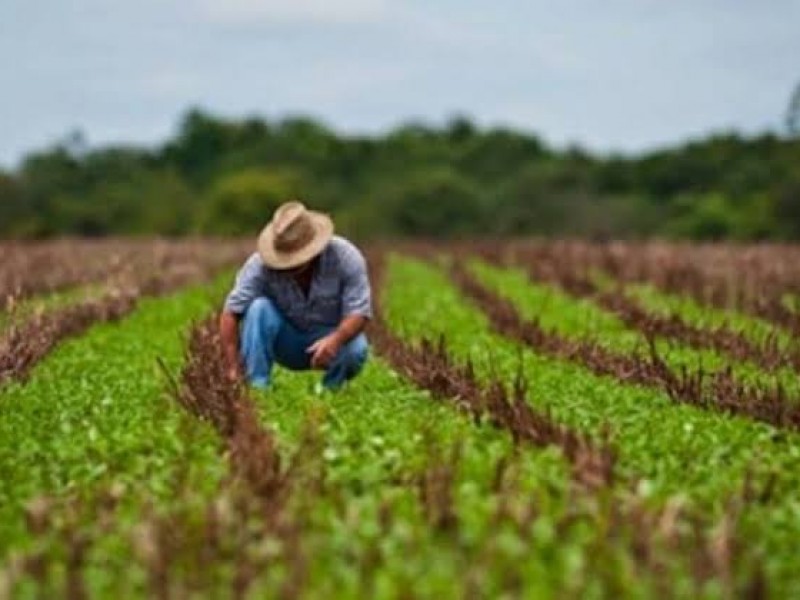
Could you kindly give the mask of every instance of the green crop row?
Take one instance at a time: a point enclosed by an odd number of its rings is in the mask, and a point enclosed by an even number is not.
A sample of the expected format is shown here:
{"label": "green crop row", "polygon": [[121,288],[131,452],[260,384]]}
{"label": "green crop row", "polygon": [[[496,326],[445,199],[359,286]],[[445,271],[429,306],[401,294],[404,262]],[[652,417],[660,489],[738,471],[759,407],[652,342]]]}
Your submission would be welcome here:
{"label": "green crop row", "polygon": [[[509,581],[537,596],[579,591],[616,582],[616,586],[638,585],[642,590],[648,581],[626,580],[635,577],[627,548],[609,544],[603,561],[586,575],[591,547],[604,532],[587,529],[587,522],[597,519],[603,508],[570,500],[567,472],[561,454],[553,449],[514,452],[508,436],[485,424],[477,424],[401,380],[381,362],[375,359],[356,383],[340,394],[318,398],[310,392],[314,376],[279,374],[274,390],[258,396],[263,416],[279,434],[282,455],[289,458],[299,449],[308,415],[315,415],[323,445],[319,455],[324,471],[324,485],[294,490],[300,515],[302,550],[311,557],[303,586],[314,596],[333,594],[340,598],[364,597],[366,575],[373,597],[394,597],[406,590],[414,596],[456,596],[471,584],[490,596],[508,591]],[[125,516],[131,522],[99,542],[88,559],[88,588],[99,595],[147,596],[148,568],[130,540],[142,534],[131,509]],[[456,447],[458,460],[446,463],[453,471],[453,529],[442,530],[429,520],[422,508],[418,479],[438,461],[449,460]],[[179,527],[169,533],[183,538],[171,547],[172,576],[178,576],[190,554],[185,537],[203,536],[202,494],[181,490],[157,509],[161,515],[183,514]],[[523,536],[511,519],[497,521],[501,492],[495,491],[497,467],[503,460],[515,475],[514,498],[518,511],[532,503],[541,516]],[[267,572],[254,583],[254,596],[269,595],[283,582],[280,570]],[[230,558],[204,567],[203,576],[228,580],[235,565]],[[65,541],[53,535],[36,545],[47,554],[63,552]],[[153,494],[149,477],[136,492],[140,510]],[[19,590],[39,591],[32,581],[20,583]],[[92,530],[91,515],[83,515],[80,526]],[[612,579],[605,571],[617,567]],[[185,446],[179,460],[188,459]],[[113,551],[112,561],[103,555]]]}
{"label": "green crop row", "polygon": [[183,417],[164,395],[165,379],[156,362],[160,358],[173,370],[180,364],[183,350],[182,333],[187,323],[203,314],[229,281],[229,274],[211,286],[192,288],[164,299],[143,299],[134,313],[117,324],[97,324],[81,337],[64,342],[35,368],[27,384],[10,383],[0,395],[0,554],[30,542],[23,518],[26,504],[36,497],[90,493],[94,489],[122,483],[134,496],[140,492],[168,500],[179,462],[190,465],[199,486],[212,486],[221,474],[218,456],[218,443],[210,429],[186,448],[179,430]]}
{"label": "green crop row", "polygon": [[[508,459],[519,475],[522,495],[533,494],[554,512],[566,510],[567,468],[560,453],[554,450],[524,452],[514,457],[510,437],[488,425],[475,425],[471,420],[402,380],[379,359],[373,359],[360,377],[343,392],[316,398],[310,391],[317,374],[301,375],[279,372],[274,390],[259,395],[264,419],[277,434],[287,454],[295,450],[307,413],[317,411],[325,415],[319,430],[325,444],[322,450],[326,481],[337,488],[335,501],[323,496],[308,506],[315,524],[305,542],[315,547],[315,574],[310,585],[314,595],[334,594],[338,597],[363,597],[357,566],[373,544],[378,544],[383,557],[370,574],[382,597],[394,597],[404,588],[417,597],[455,597],[464,581],[458,582],[490,539],[503,536],[511,547],[499,547],[489,562],[494,566],[481,576],[481,589],[488,594],[499,592],[505,568],[512,568],[518,552],[531,559],[523,576],[532,590],[549,591],[564,589],[577,574],[569,569],[568,558],[583,541],[566,539],[559,547],[545,531],[526,548],[520,546],[521,540],[510,531],[492,532],[491,520],[498,498],[491,490],[498,462]],[[453,495],[458,524],[454,531],[438,534],[420,512],[416,480],[438,454],[447,455],[458,446],[460,459],[454,467]],[[380,526],[381,509],[392,511],[390,528]],[[577,587],[585,582],[572,581]]]}
{"label": "green crop row", "polygon": [[[525,590],[526,597],[562,597],[566,595],[657,595],[653,574],[637,572],[633,541],[637,524],[614,521],[611,515],[628,494],[610,496],[615,490],[575,493],[563,455],[555,448],[513,448],[509,435],[484,423],[477,423],[401,379],[382,361],[374,358],[360,377],[341,393],[316,397],[311,391],[318,374],[299,375],[278,371],[274,389],[256,395],[264,422],[277,433],[284,457],[299,450],[308,414],[318,414],[325,485],[321,489],[307,488],[314,496],[303,503],[305,525],[300,543],[314,559],[306,584],[314,597],[330,594],[345,598],[365,597],[363,569],[368,568],[369,597],[462,597],[472,585],[483,598]],[[455,523],[443,531],[426,519],[420,506],[418,477],[443,458],[452,470],[452,500]],[[698,590],[691,586],[690,557],[666,553],[660,576],[670,573],[670,583],[685,594],[715,597],[719,591],[714,585]],[[505,461],[518,480],[510,497],[497,489],[497,465]],[[528,512],[533,517],[528,529],[514,522]],[[504,501],[513,517],[498,520],[498,511]],[[449,459],[456,447],[458,460]]]}
{"label": "green crop row", "polygon": [[[537,319],[545,329],[552,330],[565,337],[594,340],[618,352],[629,353],[638,351],[644,354],[648,353],[647,341],[643,333],[629,327],[619,318],[588,299],[577,299],[556,287],[531,281],[523,271],[518,269],[499,269],[478,261],[472,261],[469,266],[482,283],[514,303],[527,320]],[[685,368],[691,372],[701,368],[707,372],[711,372],[731,367],[735,375],[742,381],[752,385],[774,385],[779,382],[787,392],[800,395],[800,380],[793,369],[784,368],[772,373],[765,372],[758,366],[750,362],[737,362],[714,350],[697,349],[674,340],[658,339],[655,344],[659,354],[675,371]]]}
{"label": "green crop row", "polygon": [[800,436],[751,421],[673,403],[664,393],[644,387],[622,385],[612,378],[595,376],[583,368],[539,356],[491,332],[485,316],[460,296],[440,269],[414,261],[394,259],[390,264],[389,283],[384,306],[389,319],[410,338],[445,335],[454,353],[463,358],[471,357],[485,378],[495,374],[510,380],[520,368],[528,381],[530,401],[540,409],[549,411],[556,420],[598,436],[608,429],[619,454],[619,470],[624,480],[639,480],[639,493],[656,499],[678,494],[688,503],[702,507],[710,515],[716,514],[747,478],[757,488],[771,482],[771,496],[765,505],[747,505],[743,518],[750,545],[764,554],[767,572],[777,588],[784,591],[800,584],[792,559],[800,550],[800,520],[796,519],[800,506],[796,493],[800,476]]}
{"label": "green crop row", "polygon": [[[619,498],[600,493],[575,493],[563,455],[555,448],[514,448],[508,435],[484,423],[477,423],[399,378],[386,364],[376,358],[352,385],[339,394],[316,396],[311,391],[318,374],[301,375],[278,370],[274,389],[256,395],[264,422],[277,433],[287,470],[296,451],[302,451],[305,425],[312,414],[322,444],[318,457],[323,474],[317,484],[294,488],[290,523],[300,528],[300,551],[306,557],[301,591],[313,597],[461,597],[471,590],[481,596],[524,595],[531,597],[658,595],[657,579],[640,570],[632,550],[638,524],[613,521]],[[270,539],[250,543],[247,538],[222,540],[217,562],[201,564],[203,549],[193,548],[208,536],[207,514],[225,514],[226,495],[217,493],[225,469],[208,428],[199,428],[187,438],[186,422],[165,397],[158,406],[159,422],[133,414],[127,420],[130,435],[149,442],[148,465],[127,463],[110,477],[79,477],[58,491],[68,493],[71,488],[103,489],[112,482],[126,482],[128,502],[121,513],[122,524],[109,530],[98,529],[92,510],[82,509],[77,525],[101,537],[86,560],[88,590],[98,596],[148,597],[155,563],[170,564],[170,575],[207,585],[197,592],[222,591],[221,584],[235,580],[237,561],[272,552],[285,559]],[[30,385],[35,386],[64,354],[77,360],[86,348],[94,348],[100,356],[134,342],[137,333],[148,332],[147,345],[164,342],[158,353],[175,366],[180,348],[167,349],[168,323],[184,322],[208,304],[191,292],[143,306],[117,327],[103,326],[66,345],[38,367]],[[427,515],[419,480],[441,464],[449,471],[453,522],[443,527]],[[721,591],[713,585],[698,590],[691,585],[689,557],[675,555],[661,566],[660,578],[668,577],[676,595],[716,597]],[[158,396],[159,379],[152,366],[137,361],[130,370],[140,374],[138,395],[132,386],[117,391],[119,397],[149,403]],[[291,578],[291,563],[276,565],[257,576],[252,588],[253,597],[274,596]],[[30,540],[29,548],[58,559],[69,543],[52,535]],[[93,456],[85,448],[59,466],[63,470]],[[497,483],[498,465],[505,463],[514,485]],[[166,529],[160,533],[178,538],[171,543],[159,542],[153,528],[160,521]],[[18,588],[23,596],[41,591],[32,581],[23,581]],[[127,361],[154,354],[135,344]],[[63,443],[82,443],[70,435],[76,428],[54,435]],[[81,403],[64,403],[57,412],[86,411]],[[97,413],[84,413],[84,424],[103,422]],[[53,573],[48,581],[55,592],[63,574]],[[403,297],[408,311],[416,310],[411,297]],[[174,472],[181,468],[192,469],[189,475]],[[164,547],[173,555],[160,555]],[[224,529],[225,519],[214,526]]]}
{"label": "green crop row", "polygon": [[[213,430],[192,424],[164,393],[166,384],[154,361],[160,356],[174,372],[180,363],[185,324],[207,312],[209,289],[216,295],[228,280],[158,300],[144,300],[134,314],[117,324],[96,326],[81,338],[67,342],[37,367],[28,385],[12,385],[0,395],[0,501],[0,550],[37,551],[58,560],[65,552],[64,540],[52,535],[33,536],[22,521],[24,504],[40,494],[76,496],[87,507],[97,491],[124,484],[120,523],[108,529],[89,508],[78,510],[77,526],[102,537],[85,560],[89,591],[98,597],[149,597],[153,571],[160,563],[151,523],[162,522],[173,542],[162,542],[175,555],[161,557],[172,575],[198,580],[208,587],[194,590],[198,596],[224,595],[241,559],[265,560],[269,567],[255,576],[252,597],[273,597],[285,591],[294,564],[303,567],[301,596],[346,598],[445,597],[660,597],[666,580],[677,597],[721,597],[731,594],[722,580],[694,588],[691,557],[662,539],[657,572],[644,571],[635,550],[642,535],[642,521],[618,521],[625,502],[646,509],[669,503],[706,512],[709,528],[724,516],[726,499],[739,489],[749,467],[756,486],[776,474],[774,497],[763,507],[746,505],[743,526],[764,558],[779,591],[793,584],[791,556],[797,549],[796,501],[791,497],[798,478],[797,436],[747,421],[673,404],[664,394],[595,376],[578,367],[537,356],[490,332],[486,319],[458,294],[441,271],[413,260],[391,260],[383,303],[390,328],[412,339],[444,333],[454,354],[462,360],[472,357],[482,377],[512,381],[522,360],[532,403],[571,426],[599,437],[607,424],[619,453],[619,487],[592,492],[575,490],[564,456],[557,448],[514,447],[508,435],[484,422],[476,422],[400,378],[386,363],[374,356],[361,376],[339,394],[313,394],[316,375],[277,371],[273,390],[253,393],[264,424],[276,433],[285,470],[305,447],[305,432],[311,419],[321,446],[314,459],[319,478],[292,489],[290,524],[299,528],[299,558],[282,564],[272,539],[253,539],[253,533],[220,541],[214,563],[205,562],[202,542],[209,534],[208,514],[228,515],[224,485],[227,470]],[[454,523],[436,523],[427,512],[420,481],[439,466],[448,472]],[[507,489],[497,481],[498,465],[506,464],[514,483]],[[20,584],[20,598],[42,591],[30,581]],[[560,306],[566,320],[579,318],[569,306]]]}
{"label": "green crop row", "polygon": [[13,324],[19,323],[39,313],[67,306],[78,301],[99,298],[105,289],[99,285],[87,285],[50,293],[45,295],[36,296],[19,300],[10,311],[0,306],[0,335],[6,329]]}
{"label": "green crop row", "polygon": [[[208,309],[207,290],[195,289],[166,299],[143,301],[137,311],[119,324],[94,326],[85,336],[65,343],[37,367],[27,385],[10,385],[2,395],[3,442],[0,464],[3,470],[3,548],[58,556],[66,552],[64,539],[52,531],[37,535],[23,525],[24,506],[42,494],[74,499],[51,512],[50,522],[74,520],[81,532],[99,538],[87,563],[89,589],[100,595],[146,595],[147,570],[141,563],[134,543],[147,510],[166,515],[177,513],[202,523],[203,498],[212,498],[224,475],[224,463],[218,455],[219,442],[208,428],[186,429],[186,419],[162,393],[165,383],[155,365],[158,356],[175,370],[181,355],[180,326]],[[374,573],[376,587],[391,595],[406,586],[423,595],[445,595],[467,565],[465,556],[482,552],[481,543],[496,533],[510,548],[499,547],[486,560],[493,565],[513,564],[522,542],[512,532],[490,531],[490,518],[498,499],[489,492],[499,462],[507,458],[519,477],[523,498],[537,489],[544,506],[554,502],[564,512],[567,477],[561,454],[552,450],[521,454],[514,460],[509,437],[486,425],[475,427],[470,420],[401,381],[390,369],[376,360],[348,391],[320,399],[311,394],[309,378],[279,371],[275,388],[261,398],[264,416],[279,434],[283,451],[288,457],[296,450],[307,414],[322,411],[326,415],[320,431],[326,441],[322,456],[326,480],[336,494],[309,501],[308,530],[303,542],[314,553],[312,586],[321,593],[356,596],[361,588],[356,559],[373,552],[382,511],[390,506],[396,525],[379,540],[387,555],[383,568]],[[459,538],[444,541],[420,512],[416,480],[431,464],[433,447],[449,452],[454,445],[460,447],[458,469]],[[567,563],[575,546],[559,543],[546,528],[526,552],[547,547],[549,559],[532,567],[531,590],[581,585]],[[100,529],[89,506],[108,488],[125,490],[114,518],[123,521],[110,531]],[[501,585],[504,568],[493,568],[481,578],[481,586]],[[42,590],[23,580],[18,589],[24,594]],[[221,574],[230,564],[209,565]]]}
{"label": "green crop row", "polygon": [[675,314],[690,323],[702,327],[712,328],[726,326],[741,332],[753,342],[759,343],[773,336],[781,347],[787,347],[793,343],[792,336],[780,327],[756,317],[738,311],[722,309],[700,303],[690,297],[667,293],[647,284],[631,284],[625,287],[625,292],[638,301],[648,310],[664,315]]}
{"label": "green crop row", "polygon": [[785,306],[791,310],[796,313],[800,313],[800,296],[791,294],[786,294],[783,298],[783,302]]}

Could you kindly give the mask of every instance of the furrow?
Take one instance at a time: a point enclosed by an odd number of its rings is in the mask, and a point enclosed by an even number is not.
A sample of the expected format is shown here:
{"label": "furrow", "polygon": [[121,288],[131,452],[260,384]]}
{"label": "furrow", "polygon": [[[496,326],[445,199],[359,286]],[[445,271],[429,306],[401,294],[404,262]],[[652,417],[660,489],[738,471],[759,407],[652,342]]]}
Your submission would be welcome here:
{"label": "furrow", "polygon": [[724,309],[735,309],[771,323],[797,336],[800,332],[800,316],[784,303],[785,296],[798,292],[798,255],[796,246],[769,244],[750,245],[722,244],[618,243],[557,242],[542,244],[517,244],[511,251],[528,264],[548,265],[576,273],[586,273],[596,270],[607,274],[622,283],[650,283],[665,292],[690,297],[704,305]]}
{"label": "furrow", "polygon": [[164,258],[162,271],[155,262],[150,269],[142,269],[121,288],[108,293],[100,299],[88,299],[69,306],[45,312],[23,322],[11,325],[0,336],[0,387],[13,380],[24,381],[29,377],[31,369],[58,345],[63,340],[80,335],[96,323],[116,321],[133,311],[141,298],[163,296],[186,286],[210,280],[213,276],[231,264],[231,252],[222,252],[216,257],[207,251],[203,255],[197,256],[191,265],[179,260],[171,261]]}
{"label": "furrow", "polygon": [[[426,338],[415,346],[405,343],[390,330],[381,313],[379,301],[375,301],[376,321],[371,329],[371,338],[381,355],[401,374],[419,387],[428,390],[437,398],[449,402],[478,421],[488,415],[494,425],[509,432],[516,443],[522,442],[542,447],[553,445],[560,448],[571,464],[575,480],[590,487],[609,486],[613,481],[614,453],[607,443],[599,445],[582,435],[553,421],[548,415],[535,410],[527,400],[527,390],[520,373],[511,390],[499,379],[495,378],[487,384],[479,383],[471,362],[460,366],[449,356],[443,336],[437,344]],[[379,290],[383,279],[384,257],[374,256],[371,261],[373,268],[373,278]]]}
{"label": "furrow", "polygon": [[[738,361],[750,362],[770,372],[783,368],[788,368],[800,373],[800,346],[784,344],[778,334],[773,331],[757,340],[724,322],[711,326],[698,326],[686,320],[673,311],[665,315],[649,310],[628,293],[622,285],[618,284],[611,289],[604,289],[586,271],[582,271],[580,265],[562,261],[554,262],[555,258],[548,254],[532,256],[516,252],[513,262],[525,270],[533,282],[542,282],[557,286],[576,299],[586,299],[615,315],[630,328],[638,330],[645,336],[669,339],[696,349],[714,351]],[[496,249],[483,249],[482,257],[494,265],[501,267],[506,265],[508,258]]]}
{"label": "furrow", "polygon": [[13,310],[19,301],[38,295],[52,293],[87,284],[102,283],[124,287],[128,281],[142,281],[148,273],[166,270],[192,271],[200,264],[210,259],[228,263],[244,256],[252,248],[249,241],[205,240],[181,240],[108,238],[95,240],[67,239],[43,242],[20,242],[0,241],[0,255],[4,256],[0,269],[0,310]]}
{"label": "furrow", "polygon": [[782,386],[756,387],[740,382],[733,374],[730,368],[710,373],[701,368],[691,371],[685,368],[678,372],[673,371],[658,354],[653,338],[649,339],[649,355],[624,354],[613,351],[593,340],[570,339],[543,328],[536,322],[523,319],[514,305],[478,282],[461,263],[455,263],[451,271],[452,279],[468,297],[472,298],[487,315],[497,331],[519,341],[544,354],[580,364],[597,374],[612,376],[622,382],[646,385],[664,390],[674,401],[688,403],[708,410],[717,410],[751,418],[778,427],[796,430],[800,428],[800,400],[788,397]]}

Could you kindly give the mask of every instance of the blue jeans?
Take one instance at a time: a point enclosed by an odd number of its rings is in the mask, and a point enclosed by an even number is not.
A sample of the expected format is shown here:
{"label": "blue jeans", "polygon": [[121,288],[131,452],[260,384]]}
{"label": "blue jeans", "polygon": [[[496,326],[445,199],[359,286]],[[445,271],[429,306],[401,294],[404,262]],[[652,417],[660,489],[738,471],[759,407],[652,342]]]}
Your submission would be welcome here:
{"label": "blue jeans", "polygon": [[[254,387],[265,388],[270,385],[272,368],[275,362],[292,370],[309,370],[311,356],[306,349],[319,339],[332,332],[335,327],[322,327],[308,332],[300,331],[284,318],[269,298],[259,297],[252,302],[245,313],[241,328],[241,351],[244,361],[247,378]],[[328,389],[337,389],[360,372],[367,358],[368,348],[366,337],[361,333],[344,345],[328,367],[322,381],[323,385]]]}

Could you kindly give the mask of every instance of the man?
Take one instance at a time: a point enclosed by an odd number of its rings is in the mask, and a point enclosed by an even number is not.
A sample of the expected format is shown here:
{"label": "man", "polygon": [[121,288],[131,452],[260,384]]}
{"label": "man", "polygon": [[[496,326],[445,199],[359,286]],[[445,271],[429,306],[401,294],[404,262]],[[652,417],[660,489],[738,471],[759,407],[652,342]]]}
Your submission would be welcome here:
{"label": "man", "polygon": [[370,286],[364,257],[354,245],[342,237],[333,235],[333,223],[327,215],[309,210],[299,202],[289,202],[280,206],[259,237],[258,250],[245,263],[238,273],[234,287],[227,297],[220,319],[220,332],[229,375],[233,379],[240,378],[242,366],[249,382],[255,387],[267,388],[272,380],[272,368],[276,362],[292,370],[325,369],[322,385],[334,391],[359,373],[367,357],[368,345],[363,331],[372,314]]}

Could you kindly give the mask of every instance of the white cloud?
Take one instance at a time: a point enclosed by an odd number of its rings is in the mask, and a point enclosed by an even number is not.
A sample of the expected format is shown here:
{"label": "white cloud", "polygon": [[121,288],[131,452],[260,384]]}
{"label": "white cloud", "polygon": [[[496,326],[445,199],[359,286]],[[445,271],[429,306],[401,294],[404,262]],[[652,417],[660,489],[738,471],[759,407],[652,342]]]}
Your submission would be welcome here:
{"label": "white cloud", "polygon": [[279,25],[290,24],[367,24],[383,20],[387,17],[389,7],[388,0],[200,0],[200,8],[205,17],[213,22],[229,25],[273,24]]}

